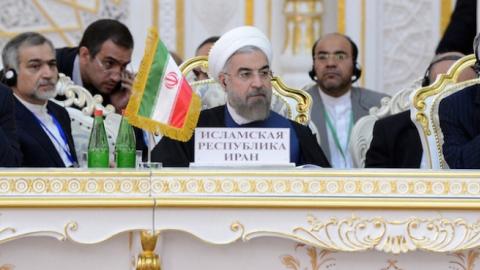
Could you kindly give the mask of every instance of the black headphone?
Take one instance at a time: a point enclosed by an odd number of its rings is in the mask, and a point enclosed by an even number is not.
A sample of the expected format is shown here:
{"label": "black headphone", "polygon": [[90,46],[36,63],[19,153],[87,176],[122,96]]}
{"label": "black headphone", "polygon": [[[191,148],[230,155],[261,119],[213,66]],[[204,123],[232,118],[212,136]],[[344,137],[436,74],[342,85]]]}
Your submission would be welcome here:
{"label": "black headphone", "polygon": [[[345,35],[340,35],[347,39],[351,46],[352,50],[353,71],[352,72],[352,83],[356,82],[360,77],[362,72],[361,68],[357,61],[358,55],[358,48],[351,38]],[[313,65],[312,64],[312,68],[308,73],[310,78],[314,81],[316,81],[316,73]],[[315,48],[318,43],[321,39],[320,37],[314,44],[312,48],[312,59],[314,59],[315,55]]]}
{"label": "black headphone", "polygon": [[[423,78],[421,86],[424,87],[425,87],[431,84],[430,77],[430,72],[432,67],[437,63],[444,61],[448,61],[452,60],[456,61],[462,58],[463,56],[460,54],[446,54],[448,55],[441,56],[436,59],[434,58],[427,68]],[[478,62],[478,58],[477,57],[477,61],[475,64],[474,69]]]}
{"label": "black headphone", "polygon": [[11,69],[8,69],[4,70],[1,78],[1,81],[5,84],[10,87],[16,86],[17,80],[17,74],[15,70],[10,68]]}

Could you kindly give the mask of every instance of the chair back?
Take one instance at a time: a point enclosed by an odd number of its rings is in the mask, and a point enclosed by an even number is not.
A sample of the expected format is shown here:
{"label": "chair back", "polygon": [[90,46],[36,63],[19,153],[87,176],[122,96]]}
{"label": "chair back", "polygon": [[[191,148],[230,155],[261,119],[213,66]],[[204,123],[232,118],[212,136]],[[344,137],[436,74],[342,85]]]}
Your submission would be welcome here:
{"label": "chair back", "polygon": [[349,149],[352,156],[353,164],[355,168],[361,168],[365,166],[365,162],[366,154],[370,146],[370,144],[373,138],[373,128],[376,121],[387,116],[405,111],[409,109],[410,105],[409,95],[416,89],[420,87],[423,78],[419,78],[405,88],[399,91],[391,97],[384,97],[381,101],[381,106],[371,108],[368,115],[361,117],[355,124],[352,129],[350,138]]}
{"label": "chair back", "polygon": [[462,82],[458,82],[458,78],[462,71],[473,66],[476,60],[474,55],[472,54],[464,57],[455,62],[449,69],[447,73],[439,75],[433,84],[420,88],[412,93],[410,97],[411,103],[411,118],[418,130],[421,139],[422,145],[426,160],[426,167],[434,169],[447,169],[448,166],[444,158],[442,148],[444,140],[439,121],[438,112],[439,105],[441,100],[446,97],[469,86],[480,83],[478,78]]}

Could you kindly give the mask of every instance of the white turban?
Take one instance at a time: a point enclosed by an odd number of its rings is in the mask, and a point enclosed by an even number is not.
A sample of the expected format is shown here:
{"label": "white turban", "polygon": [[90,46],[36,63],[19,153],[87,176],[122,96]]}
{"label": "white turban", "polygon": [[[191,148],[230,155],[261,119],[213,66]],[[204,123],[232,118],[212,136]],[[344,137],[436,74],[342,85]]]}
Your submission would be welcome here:
{"label": "white turban", "polygon": [[229,57],[235,53],[239,49],[246,46],[253,46],[259,48],[266,56],[269,63],[271,63],[272,55],[272,50],[270,42],[263,32],[261,32],[258,28],[250,26],[241,26],[231,30],[222,35],[218,41],[216,41],[210,51],[208,58],[208,67],[210,76],[218,81],[218,77]]}

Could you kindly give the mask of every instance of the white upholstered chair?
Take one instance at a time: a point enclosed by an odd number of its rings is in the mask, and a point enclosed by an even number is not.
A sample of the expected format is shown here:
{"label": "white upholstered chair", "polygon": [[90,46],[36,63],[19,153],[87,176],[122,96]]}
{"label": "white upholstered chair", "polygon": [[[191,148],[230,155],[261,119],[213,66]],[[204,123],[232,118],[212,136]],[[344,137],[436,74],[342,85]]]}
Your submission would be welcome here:
{"label": "white upholstered chair", "polygon": [[357,121],[352,129],[350,138],[349,149],[351,153],[354,167],[359,168],[364,167],[365,163],[366,153],[368,150],[373,137],[373,128],[376,121],[387,116],[405,111],[409,109],[410,105],[409,95],[415,90],[421,87],[422,78],[419,78],[405,88],[399,91],[391,97],[386,97],[381,100],[381,107],[374,107],[370,109],[369,114],[361,118]]}
{"label": "white upholstered chair", "polygon": [[459,76],[462,71],[473,66],[476,57],[472,54],[464,57],[460,59],[452,65],[446,74],[440,74],[434,83],[426,87],[421,88],[415,91],[411,96],[412,110],[411,117],[419,132],[426,159],[426,164],[428,168],[437,169],[446,169],[448,166],[443,156],[442,145],[443,147],[443,135],[440,127],[438,115],[438,108],[441,100],[446,97],[471,85],[480,83],[480,79],[474,79],[462,82],[457,82]]}
{"label": "white upholstered chair", "polygon": [[[287,118],[298,122],[305,125],[309,123],[309,115],[312,104],[312,100],[309,94],[302,90],[291,88],[285,85],[279,77],[275,76],[271,80],[273,91],[271,109]],[[205,79],[207,80],[195,81],[190,81],[190,84],[194,91],[201,97],[203,109],[209,108],[225,104],[226,100],[226,96],[222,87],[212,79]],[[190,77],[189,75],[194,68],[200,68],[204,71],[208,71],[208,61],[206,56],[200,56],[186,60],[180,67],[180,69],[185,76]]]}
{"label": "white upholstered chair", "polygon": [[74,140],[77,157],[80,163],[84,161],[82,157],[87,152],[90,133],[93,123],[93,112],[96,107],[104,111],[105,119],[105,127],[110,148],[110,159],[113,160],[113,153],[119,125],[120,124],[121,116],[115,113],[115,109],[112,105],[102,106],[102,97],[99,95],[92,96],[88,90],[78,85],[75,85],[71,79],[63,74],[59,74],[59,79],[56,86],[57,90],[57,97],[61,96],[65,98],[65,99],[61,101],[56,99],[51,100],[66,108],[69,114],[71,120],[72,136]]}

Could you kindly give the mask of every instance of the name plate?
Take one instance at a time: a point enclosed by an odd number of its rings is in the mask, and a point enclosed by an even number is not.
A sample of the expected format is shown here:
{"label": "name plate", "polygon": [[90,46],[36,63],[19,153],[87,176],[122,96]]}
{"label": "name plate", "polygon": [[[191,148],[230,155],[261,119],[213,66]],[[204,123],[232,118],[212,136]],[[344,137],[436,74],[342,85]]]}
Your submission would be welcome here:
{"label": "name plate", "polygon": [[287,128],[195,128],[195,165],[235,165],[239,166],[282,165],[290,164],[290,130]]}

